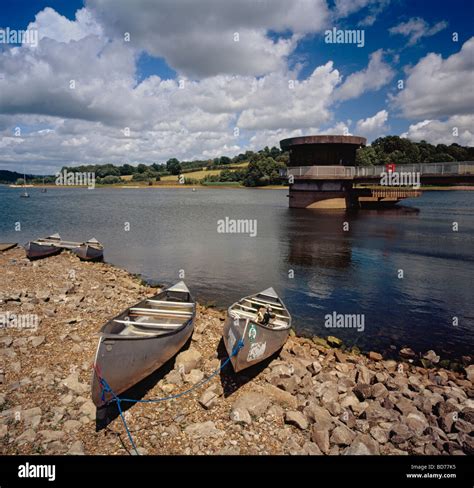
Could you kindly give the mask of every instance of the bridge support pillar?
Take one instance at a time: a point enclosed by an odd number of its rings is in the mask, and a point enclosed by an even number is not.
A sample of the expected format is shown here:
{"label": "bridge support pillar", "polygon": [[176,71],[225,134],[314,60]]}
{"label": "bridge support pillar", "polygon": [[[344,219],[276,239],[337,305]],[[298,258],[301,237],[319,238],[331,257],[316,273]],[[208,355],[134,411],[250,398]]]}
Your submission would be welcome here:
{"label": "bridge support pillar", "polygon": [[351,191],[352,183],[348,181],[338,180],[311,180],[307,181],[299,181],[289,185],[289,204],[290,208],[308,208],[331,209],[344,209],[351,208],[358,204],[357,197],[354,199]]}

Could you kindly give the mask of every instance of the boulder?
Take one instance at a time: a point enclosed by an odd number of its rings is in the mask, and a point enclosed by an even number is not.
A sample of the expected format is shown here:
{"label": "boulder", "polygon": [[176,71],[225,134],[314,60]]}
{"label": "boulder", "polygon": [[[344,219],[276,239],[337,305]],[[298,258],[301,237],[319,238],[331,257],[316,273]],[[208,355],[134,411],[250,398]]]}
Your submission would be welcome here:
{"label": "boulder", "polygon": [[349,428],[343,425],[338,425],[332,432],[330,439],[331,444],[343,445],[347,446],[351,444],[354,439],[355,435]]}
{"label": "boulder", "polygon": [[209,388],[202,394],[199,400],[199,403],[206,409],[210,409],[215,405],[217,404],[218,399],[218,395],[214,389],[215,388]]}
{"label": "boulder", "polygon": [[319,428],[316,423],[311,426],[311,440],[318,446],[322,453],[328,454],[330,449],[329,434],[329,429]]}
{"label": "boulder", "polygon": [[185,428],[184,432],[189,435],[196,438],[214,438],[224,436],[225,432],[221,430],[216,428],[215,423],[211,421],[205,421],[207,422],[195,423],[190,425]]}
{"label": "boulder", "polygon": [[202,361],[202,356],[200,352],[195,349],[191,348],[187,350],[180,353],[176,358],[175,363],[175,367],[182,373],[189,373],[192,369],[197,369],[200,365]]}
{"label": "boulder", "polygon": [[234,402],[233,406],[233,410],[238,409],[246,409],[251,416],[256,417],[261,417],[267,410],[270,405],[271,401],[265,394],[256,392],[247,392],[241,396]]}
{"label": "boulder", "polygon": [[300,429],[301,430],[305,430],[307,429],[309,425],[308,421],[302,413],[298,411],[288,411],[285,416],[285,423],[292,425]]}
{"label": "boulder", "polygon": [[230,419],[235,423],[240,424],[251,425],[252,421],[251,417],[247,409],[242,407],[235,407],[237,408],[233,408],[230,415]]}
{"label": "boulder", "polygon": [[291,394],[280,389],[272,385],[268,384],[263,387],[263,393],[273,402],[281,406],[295,409],[297,406],[297,401],[296,397]]}
{"label": "boulder", "polygon": [[327,339],[327,343],[332,347],[338,348],[339,346],[340,348],[343,343],[344,342],[340,339],[336,337],[332,336],[328,336]]}
{"label": "boulder", "polygon": [[372,351],[371,350],[368,354],[368,358],[373,361],[381,361],[383,360],[383,356],[379,353]]}

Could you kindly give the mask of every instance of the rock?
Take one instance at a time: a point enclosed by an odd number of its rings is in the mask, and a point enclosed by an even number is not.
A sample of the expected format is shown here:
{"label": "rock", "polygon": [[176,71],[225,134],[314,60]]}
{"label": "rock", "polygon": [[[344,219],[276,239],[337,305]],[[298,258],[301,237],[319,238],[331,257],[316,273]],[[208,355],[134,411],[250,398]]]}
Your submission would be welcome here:
{"label": "rock", "polygon": [[185,381],[194,385],[198,383],[203,380],[204,376],[204,374],[201,370],[197,369],[192,369],[189,373],[184,375],[184,377]]}
{"label": "rock", "polygon": [[440,359],[440,355],[436,355],[435,351],[431,350],[430,350],[422,356],[422,357],[431,363],[435,364],[439,363]]}
{"label": "rock", "polygon": [[30,427],[35,428],[40,424],[42,411],[40,407],[36,407],[21,411],[21,416],[23,419],[26,425]]}
{"label": "rock", "polygon": [[407,441],[413,437],[413,433],[408,426],[402,423],[398,422],[392,426],[390,433],[390,439],[393,443],[397,444],[401,444]]}
{"label": "rock", "polygon": [[78,372],[76,371],[77,372],[72,372],[63,382],[64,385],[68,388],[74,392],[78,394],[86,393],[89,389],[88,385],[87,385],[83,383],[79,382],[78,376]]}
{"label": "rock", "polygon": [[349,447],[348,447],[341,453],[344,455],[376,455],[380,454],[379,448],[376,442],[367,435],[365,434],[358,434],[354,439]]}
{"label": "rock", "polygon": [[322,453],[328,454],[330,449],[329,434],[329,429],[320,428],[314,423],[311,428],[311,440],[318,446]]}
{"label": "rock", "polygon": [[474,365],[471,365],[464,368],[465,370],[467,380],[471,382],[472,383],[474,383]]}
{"label": "rock", "polygon": [[8,426],[5,424],[0,424],[0,439],[2,439],[7,436],[8,430]]}
{"label": "rock", "polygon": [[254,417],[261,417],[267,410],[271,403],[268,397],[262,393],[254,392],[247,392],[241,396],[234,402],[233,406],[233,410],[239,409],[243,409],[247,410],[250,415]]}
{"label": "rock", "polygon": [[390,433],[389,431],[378,426],[375,426],[370,429],[370,433],[373,438],[380,444],[384,444],[388,442]]}
{"label": "rock", "polygon": [[343,344],[343,341],[340,339],[336,337],[332,336],[328,336],[327,339],[327,343],[332,347],[338,348],[339,347]]}
{"label": "rock", "polygon": [[406,418],[406,423],[409,428],[418,436],[422,435],[429,425],[427,420],[425,416],[420,412],[410,412]]}
{"label": "rock", "polygon": [[346,355],[339,350],[336,350],[335,353],[335,357],[337,361],[337,362],[345,364],[346,362]]}
{"label": "rock", "polygon": [[371,395],[372,389],[370,385],[362,383],[358,383],[354,389],[353,388],[353,392],[360,401],[364,401],[366,399],[371,397]]}
{"label": "rock", "polygon": [[6,398],[5,394],[0,393],[0,410],[3,410],[3,406],[4,406],[6,402]]}
{"label": "rock", "polygon": [[89,400],[82,404],[82,405],[80,409],[80,413],[86,416],[89,420],[94,421],[96,418],[96,407],[92,401]]}
{"label": "rock", "polygon": [[318,337],[313,337],[312,340],[315,344],[321,346],[325,348],[329,348],[329,344],[328,343],[324,338]]}
{"label": "rock", "polygon": [[383,359],[382,355],[381,354],[376,352],[371,351],[368,353],[368,357],[370,360],[377,361],[382,361]]}
{"label": "rock", "polygon": [[405,359],[415,359],[417,356],[415,352],[410,348],[402,348],[399,353],[400,357],[401,357]]}
{"label": "rock", "polygon": [[395,409],[397,409],[402,415],[406,417],[410,412],[417,412],[417,410],[415,406],[414,406],[412,402],[404,398],[402,398],[394,402]]}
{"label": "rock", "polygon": [[225,434],[224,431],[217,429],[213,421],[207,421],[200,423],[195,423],[190,425],[185,428],[184,432],[189,435],[196,438],[207,438],[209,437],[214,438],[222,436]]}
{"label": "rock", "polygon": [[301,412],[297,411],[288,411],[285,416],[285,423],[292,425],[302,430],[306,430],[308,427],[308,422],[304,415]]}
{"label": "rock", "polygon": [[16,440],[17,444],[20,445],[27,443],[33,443],[36,438],[36,433],[32,428],[25,430],[22,434],[17,437]]}
{"label": "rock", "polygon": [[71,446],[67,452],[68,455],[84,455],[84,448],[83,443],[79,440],[75,442],[71,445]]}
{"label": "rock", "polygon": [[81,422],[76,420],[68,420],[64,423],[63,427],[64,431],[69,432],[77,430],[82,426]]}
{"label": "rock", "polygon": [[45,340],[45,336],[37,336],[29,338],[29,341],[32,346],[33,347],[37,347],[42,344]]}
{"label": "rock", "polygon": [[385,398],[388,394],[388,391],[384,384],[380,383],[375,383],[371,388],[371,397],[377,399],[381,399]]}
{"label": "rock", "polygon": [[44,302],[48,302],[50,299],[50,292],[47,290],[41,290],[43,291],[39,291],[36,295],[37,299],[41,300]]}
{"label": "rock", "polygon": [[47,430],[43,430],[39,431],[39,433],[42,437],[44,442],[47,443],[54,441],[57,441],[63,438],[65,434],[61,431]]}
{"label": "rock", "polygon": [[362,365],[358,365],[357,369],[358,371],[357,378],[357,382],[360,383],[371,384],[374,373],[373,373],[366,367]]}
{"label": "rock", "polygon": [[287,392],[284,391],[272,385],[268,384],[263,387],[263,393],[269,397],[271,401],[282,406],[295,409],[297,406],[297,401],[296,397]]}
{"label": "rock", "polygon": [[237,408],[233,408],[230,415],[230,419],[234,422],[238,424],[242,424],[249,425],[253,422],[250,415],[247,409],[242,407],[235,407]]}
{"label": "rock", "polygon": [[202,361],[202,356],[200,352],[195,349],[191,348],[182,352],[176,357],[175,366],[181,373],[189,373],[192,369],[197,369],[200,365]]}
{"label": "rock", "polygon": [[333,444],[342,445],[346,445],[346,446],[350,445],[356,435],[348,428],[346,426],[340,425],[335,428],[332,432],[332,434],[329,441]]}
{"label": "rock", "polygon": [[277,379],[274,383],[274,385],[283,390],[291,394],[295,393],[298,387],[299,382],[298,381],[296,376],[292,376],[288,378],[281,378]]}
{"label": "rock", "polygon": [[306,441],[303,445],[301,449],[301,454],[304,455],[322,455],[322,453],[319,448],[314,442]]}
{"label": "rock", "polygon": [[183,385],[183,379],[181,373],[177,370],[175,369],[168,373],[165,377],[166,382],[172,384],[179,386]]}
{"label": "rock", "polygon": [[211,409],[217,403],[218,399],[218,395],[214,389],[213,388],[209,388],[202,394],[199,400],[199,403],[206,409]]}
{"label": "rock", "polygon": [[316,375],[320,373],[322,369],[322,367],[319,361],[316,361],[312,362],[310,367],[308,368],[312,375]]}

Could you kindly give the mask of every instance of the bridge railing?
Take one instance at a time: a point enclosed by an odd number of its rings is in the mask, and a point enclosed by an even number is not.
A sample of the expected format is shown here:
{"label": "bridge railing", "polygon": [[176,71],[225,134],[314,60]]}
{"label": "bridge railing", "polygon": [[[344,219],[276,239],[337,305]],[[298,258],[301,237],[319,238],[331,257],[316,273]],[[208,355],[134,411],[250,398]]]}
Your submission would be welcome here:
{"label": "bridge railing", "polygon": [[289,167],[280,171],[280,176],[285,177],[292,176],[296,177],[319,178],[354,178],[356,167],[343,166],[337,165],[339,166],[309,166]]}
{"label": "bridge railing", "polygon": [[[346,179],[370,177],[378,177],[383,173],[388,171],[386,165],[364,166],[355,167],[338,165],[332,166],[322,166],[314,165],[310,166],[289,167],[280,171],[280,177],[311,178],[319,179],[328,178],[339,178]],[[395,172],[418,173],[424,175],[441,176],[474,174],[474,162],[470,161],[464,162],[449,162],[433,163],[411,164],[400,164],[395,166]]]}
{"label": "bridge railing", "polygon": [[[419,173],[423,175],[443,176],[444,175],[455,175],[474,174],[474,162],[443,162],[439,163],[404,164],[395,165],[395,172]],[[383,173],[388,171],[386,165],[377,165],[375,166],[371,166],[355,167],[355,177],[364,177],[379,176]]]}

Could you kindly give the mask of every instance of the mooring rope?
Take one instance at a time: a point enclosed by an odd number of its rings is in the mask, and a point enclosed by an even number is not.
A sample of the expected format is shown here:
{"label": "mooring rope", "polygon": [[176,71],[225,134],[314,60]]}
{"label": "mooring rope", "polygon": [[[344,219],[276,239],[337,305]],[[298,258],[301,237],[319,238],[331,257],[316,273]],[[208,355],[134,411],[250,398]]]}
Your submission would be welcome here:
{"label": "mooring rope", "polygon": [[106,393],[110,393],[113,398],[107,401],[106,405],[116,402],[121,419],[133,448],[136,454],[139,455],[138,451],[126,421],[121,405],[122,402],[135,403],[157,403],[179,398],[199,388],[210,381],[215,376],[228,364],[232,357],[236,355],[243,346],[244,342],[241,338],[232,351],[232,352],[226,360],[214,371],[207,377],[197,383],[190,388],[182,392],[165,397],[152,399],[137,399],[121,398],[117,396],[105,379],[99,372],[97,366],[94,366],[95,374],[97,375],[101,389],[101,398],[104,402]]}

